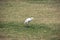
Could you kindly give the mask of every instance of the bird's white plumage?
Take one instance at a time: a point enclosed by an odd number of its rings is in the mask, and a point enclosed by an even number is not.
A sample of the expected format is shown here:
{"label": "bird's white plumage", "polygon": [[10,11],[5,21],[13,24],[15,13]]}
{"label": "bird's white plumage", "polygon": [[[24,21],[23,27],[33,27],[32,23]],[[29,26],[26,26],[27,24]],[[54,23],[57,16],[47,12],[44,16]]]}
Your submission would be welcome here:
{"label": "bird's white plumage", "polygon": [[32,22],[33,17],[29,18],[27,18],[24,22],[24,24],[28,24],[31,20]]}

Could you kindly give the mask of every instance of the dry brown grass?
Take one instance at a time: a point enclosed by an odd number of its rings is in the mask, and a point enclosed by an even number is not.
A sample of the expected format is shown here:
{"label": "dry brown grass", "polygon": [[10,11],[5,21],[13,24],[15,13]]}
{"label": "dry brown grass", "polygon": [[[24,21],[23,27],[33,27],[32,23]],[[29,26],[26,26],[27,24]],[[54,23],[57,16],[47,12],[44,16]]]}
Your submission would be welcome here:
{"label": "dry brown grass", "polygon": [[[0,13],[0,21],[8,21],[9,22],[9,21],[17,21],[17,22],[23,22],[25,20],[25,18],[33,16],[35,18],[33,22],[35,22],[35,23],[60,23],[60,11],[59,11],[60,9],[59,8],[60,8],[59,4],[58,3],[55,3],[55,4],[33,4],[33,3],[28,3],[28,2],[4,2],[4,3],[3,2],[0,2],[3,3],[2,6],[0,6],[1,9],[0,11],[1,13]],[[5,5],[5,6],[4,5]],[[1,7],[2,7],[2,8]]]}

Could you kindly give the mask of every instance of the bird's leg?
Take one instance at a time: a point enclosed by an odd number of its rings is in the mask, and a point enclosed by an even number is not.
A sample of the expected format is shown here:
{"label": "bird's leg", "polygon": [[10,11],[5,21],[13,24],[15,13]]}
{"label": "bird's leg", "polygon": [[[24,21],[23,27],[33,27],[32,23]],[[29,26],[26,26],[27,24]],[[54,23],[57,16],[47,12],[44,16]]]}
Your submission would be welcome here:
{"label": "bird's leg", "polygon": [[26,26],[28,29],[29,27],[29,23],[27,21]]}

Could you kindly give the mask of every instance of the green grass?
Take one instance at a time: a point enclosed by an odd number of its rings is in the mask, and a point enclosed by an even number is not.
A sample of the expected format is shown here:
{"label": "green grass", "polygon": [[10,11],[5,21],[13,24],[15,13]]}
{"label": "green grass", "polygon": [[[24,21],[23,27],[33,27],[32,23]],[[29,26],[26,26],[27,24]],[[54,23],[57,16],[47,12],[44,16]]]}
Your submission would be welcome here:
{"label": "green grass", "polygon": [[[24,40],[25,39],[25,40],[29,39],[30,40],[35,40],[33,39],[38,40],[43,39],[41,40],[45,39],[43,40],[48,40],[52,39],[53,40],[53,39],[58,40],[59,38],[60,33],[59,35],[60,32],[59,31],[60,29],[57,27],[60,27],[59,25],[60,25],[60,24],[53,24],[54,25],[50,24],[51,25],[43,24],[29,24],[28,28],[26,25],[25,25],[21,23],[12,22],[8,23],[0,23],[0,32],[2,32],[6,34],[8,39],[9,36],[9,38],[13,38],[11,39],[13,40],[14,37],[15,40],[19,39],[17,40],[23,39]],[[2,24],[3,26],[1,29]],[[56,37],[57,37],[56,39],[55,37]],[[51,39],[51,37],[52,37],[52,38]],[[24,38],[24,37],[25,37],[25,38]]]}

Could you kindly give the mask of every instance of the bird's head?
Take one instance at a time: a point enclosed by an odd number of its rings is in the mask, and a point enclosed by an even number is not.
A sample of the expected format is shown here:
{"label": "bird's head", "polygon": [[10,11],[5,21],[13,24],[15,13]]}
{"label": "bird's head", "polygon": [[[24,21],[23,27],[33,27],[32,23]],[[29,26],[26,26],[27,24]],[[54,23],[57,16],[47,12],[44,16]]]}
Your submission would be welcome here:
{"label": "bird's head", "polygon": [[32,16],[31,19],[34,19]]}

